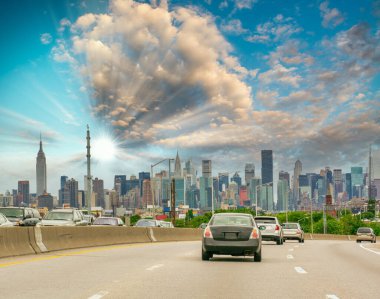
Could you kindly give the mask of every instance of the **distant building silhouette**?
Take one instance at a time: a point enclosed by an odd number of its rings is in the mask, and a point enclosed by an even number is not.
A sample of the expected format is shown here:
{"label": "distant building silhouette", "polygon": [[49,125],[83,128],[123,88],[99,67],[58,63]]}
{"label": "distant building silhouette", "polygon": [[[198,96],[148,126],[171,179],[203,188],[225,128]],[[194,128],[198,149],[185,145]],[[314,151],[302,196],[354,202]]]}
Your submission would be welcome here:
{"label": "distant building silhouette", "polygon": [[261,152],[262,170],[261,168],[262,176],[262,184],[273,183],[273,151],[271,150],[262,150]]}
{"label": "distant building silhouette", "polygon": [[17,206],[21,206],[24,205],[29,206],[30,200],[30,190],[29,181],[27,180],[23,181],[18,181],[17,199],[16,204]]}
{"label": "distant building silhouette", "polygon": [[202,160],[202,176],[205,177],[211,177],[212,175],[212,164],[211,160]]}
{"label": "distant building silhouette", "polygon": [[248,186],[250,182],[251,179],[255,177],[255,167],[253,163],[247,163],[245,166],[245,184]]}
{"label": "distant building silhouette", "polygon": [[40,135],[40,147],[37,155],[36,162],[36,192],[37,196],[44,194],[47,190],[47,180],[46,163],[46,159],[42,146],[42,140]]}

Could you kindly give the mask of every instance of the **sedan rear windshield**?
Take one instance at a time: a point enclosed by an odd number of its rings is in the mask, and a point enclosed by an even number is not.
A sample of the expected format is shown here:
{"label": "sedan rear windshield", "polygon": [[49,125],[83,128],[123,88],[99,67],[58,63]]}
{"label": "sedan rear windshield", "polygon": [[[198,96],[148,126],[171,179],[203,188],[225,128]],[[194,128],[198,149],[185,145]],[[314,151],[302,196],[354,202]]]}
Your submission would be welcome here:
{"label": "sedan rear windshield", "polygon": [[371,229],[369,228],[359,228],[357,232],[360,233],[371,233]]}
{"label": "sedan rear windshield", "polygon": [[294,223],[287,223],[283,225],[284,229],[298,229],[298,225]]}
{"label": "sedan rear windshield", "polygon": [[253,225],[251,220],[249,217],[243,216],[218,216],[214,217],[211,223],[211,225],[218,226],[230,225],[243,226],[251,226]]}
{"label": "sedan rear windshield", "polygon": [[276,220],[275,218],[261,217],[256,217],[255,220],[257,222],[263,223],[276,224]]}
{"label": "sedan rear windshield", "polygon": [[23,218],[23,209],[11,208],[0,208],[0,213],[4,214],[7,217],[11,217]]}
{"label": "sedan rear windshield", "polygon": [[73,220],[73,213],[67,212],[50,212],[43,218],[46,220]]}

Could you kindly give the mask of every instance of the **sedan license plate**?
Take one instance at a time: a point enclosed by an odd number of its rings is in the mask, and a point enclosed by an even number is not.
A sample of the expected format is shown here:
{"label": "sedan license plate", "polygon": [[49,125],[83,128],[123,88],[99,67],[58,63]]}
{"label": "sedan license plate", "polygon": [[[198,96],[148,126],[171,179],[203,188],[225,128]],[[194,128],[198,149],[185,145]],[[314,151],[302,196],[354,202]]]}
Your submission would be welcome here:
{"label": "sedan license plate", "polygon": [[225,239],[228,240],[236,240],[237,238],[237,234],[235,233],[225,233]]}

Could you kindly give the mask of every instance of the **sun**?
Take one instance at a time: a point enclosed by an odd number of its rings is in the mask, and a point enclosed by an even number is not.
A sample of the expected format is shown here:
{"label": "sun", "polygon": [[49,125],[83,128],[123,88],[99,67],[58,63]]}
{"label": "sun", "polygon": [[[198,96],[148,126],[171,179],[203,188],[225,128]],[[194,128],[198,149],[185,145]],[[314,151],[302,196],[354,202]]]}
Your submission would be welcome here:
{"label": "sun", "polygon": [[91,154],[94,159],[101,161],[109,161],[115,158],[117,151],[117,146],[116,144],[111,138],[103,136],[104,137],[94,138],[91,148]]}

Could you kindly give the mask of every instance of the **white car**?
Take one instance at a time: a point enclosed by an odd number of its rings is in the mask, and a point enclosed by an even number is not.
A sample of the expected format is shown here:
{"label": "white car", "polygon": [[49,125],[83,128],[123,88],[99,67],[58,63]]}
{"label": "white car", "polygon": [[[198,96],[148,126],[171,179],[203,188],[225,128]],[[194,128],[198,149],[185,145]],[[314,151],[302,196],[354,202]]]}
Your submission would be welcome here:
{"label": "white car", "polygon": [[84,216],[80,210],[70,208],[68,209],[56,209],[52,210],[47,213],[39,224],[41,226],[87,226],[88,224],[87,220],[84,219]]}
{"label": "white car", "polygon": [[8,217],[6,217],[2,214],[0,212],[0,227],[10,227],[14,226],[14,223],[13,223],[6,218]]}
{"label": "white car", "polygon": [[254,219],[261,232],[262,240],[267,241],[275,241],[278,245],[282,245],[284,240],[283,231],[282,227],[277,218],[278,217],[270,216],[258,216],[254,218]]}

